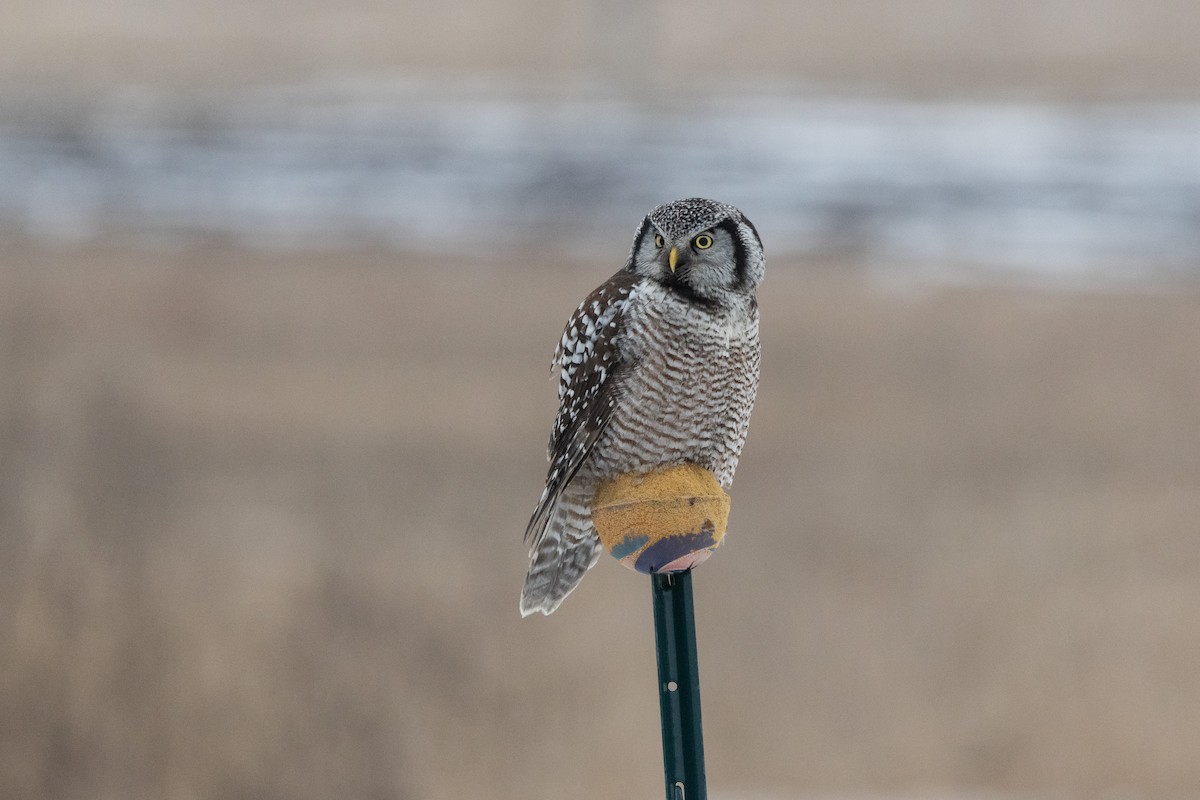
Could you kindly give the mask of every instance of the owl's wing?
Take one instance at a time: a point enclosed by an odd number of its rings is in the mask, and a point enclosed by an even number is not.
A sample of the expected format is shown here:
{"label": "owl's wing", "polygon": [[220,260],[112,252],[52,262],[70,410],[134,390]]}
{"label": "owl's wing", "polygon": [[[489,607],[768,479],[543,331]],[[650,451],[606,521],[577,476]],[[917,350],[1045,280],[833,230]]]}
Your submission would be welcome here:
{"label": "owl's wing", "polygon": [[621,374],[628,366],[621,358],[616,344],[624,323],[624,312],[636,290],[637,276],[622,270],[602,284],[583,301],[568,321],[553,358],[560,369],[559,392],[560,403],[549,444],[550,466],[544,490],[527,528],[525,537],[533,550],[540,543],[559,497],[576,473],[607,426],[617,401]]}

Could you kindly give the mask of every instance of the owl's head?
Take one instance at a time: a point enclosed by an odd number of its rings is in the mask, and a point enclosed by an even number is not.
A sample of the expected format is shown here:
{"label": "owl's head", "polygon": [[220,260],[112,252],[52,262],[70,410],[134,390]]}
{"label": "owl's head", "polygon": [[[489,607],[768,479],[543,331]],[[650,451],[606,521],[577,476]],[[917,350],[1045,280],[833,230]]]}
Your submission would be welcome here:
{"label": "owl's head", "polygon": [[660,283],[694,300],[707,304],[721,303],[731,293],[753,296],[762,280],[764,272],[764,257],[761,241],[753,224],[734,206],[702,198],[689,198],[661,205],[647,215],[636,234],[627,270]]}

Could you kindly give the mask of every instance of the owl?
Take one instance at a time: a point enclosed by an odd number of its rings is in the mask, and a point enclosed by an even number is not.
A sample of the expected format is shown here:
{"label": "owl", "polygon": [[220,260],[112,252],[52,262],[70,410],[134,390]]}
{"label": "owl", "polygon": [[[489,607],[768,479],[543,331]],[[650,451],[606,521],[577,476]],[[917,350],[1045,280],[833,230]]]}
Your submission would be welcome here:
{"label": "owl", "polygon": [[729,489],[747,433],[759,377],[759,313],[755,294],[764,276],[764,254],[757,230],[736,207],[710,200],[693,197],[658,206],[641,221],[626,265],[591,293],[570,316],[552,361],[559,372],[559,406],[549,443],[549,468],[543,492],[526,530],[530,561],[520,601],[521,616],[552,613],[597,560],[602,546],[593,525],[590,506],[598,484],[623,473],[645,473],[669,465],[692,463],[710,470],[723,488]]}

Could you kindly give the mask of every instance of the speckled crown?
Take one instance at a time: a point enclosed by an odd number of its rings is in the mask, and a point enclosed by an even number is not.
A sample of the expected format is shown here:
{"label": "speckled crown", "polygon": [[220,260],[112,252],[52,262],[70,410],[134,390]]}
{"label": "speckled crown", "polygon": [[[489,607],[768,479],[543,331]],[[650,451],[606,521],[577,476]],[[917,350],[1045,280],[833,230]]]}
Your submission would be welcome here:
{"label": "speckled crown", "polygon": [[743,216],[738,209],[730,205],[703,198],[688,198],[660,205],[650,212],[649,217],[652,223],[665,235],[674,239],[686,239],[695,233],[715,227],[719,222],[729,218],[738,219]]}

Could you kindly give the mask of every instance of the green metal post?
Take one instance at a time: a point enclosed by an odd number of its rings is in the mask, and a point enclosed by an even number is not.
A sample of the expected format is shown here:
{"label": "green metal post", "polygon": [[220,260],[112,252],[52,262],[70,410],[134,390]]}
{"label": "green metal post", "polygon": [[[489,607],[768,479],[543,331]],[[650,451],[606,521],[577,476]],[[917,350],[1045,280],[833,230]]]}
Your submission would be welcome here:
{"label": "green metal post", "polygon": [[653,604],[656,639],[659,690],[667,800],[706,800],[707,793],[705,773],[695,625],[690,572],[652,575]]}

